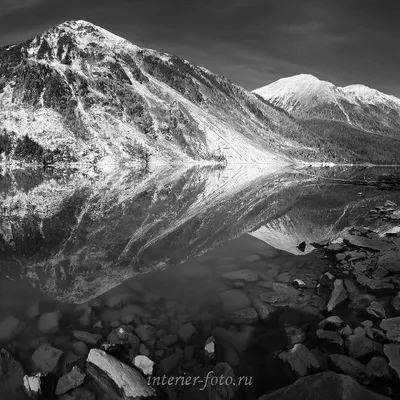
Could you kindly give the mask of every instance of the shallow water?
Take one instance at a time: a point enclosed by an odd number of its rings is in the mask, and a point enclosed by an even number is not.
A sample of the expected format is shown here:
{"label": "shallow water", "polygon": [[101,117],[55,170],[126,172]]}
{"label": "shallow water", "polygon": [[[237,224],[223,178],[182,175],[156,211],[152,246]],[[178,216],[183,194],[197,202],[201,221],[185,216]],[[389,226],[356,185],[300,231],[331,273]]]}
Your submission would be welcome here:
{"label": "shallow water", "polygon": [[[389,200],[400,203],[400,193],[380,190],[373,187],[334,184],[319,177],[376,177],[387,169],[321,169],[302,171],[266,171],[259,167],[231,166],[224,169],[197,167],[148,171],[115,171],[110,175],[97,170],[45,171],[5,171],[0,181],[0,207],[3,211],[0,229],[0,325],[0,344],[12,344],[17,349],[26,371],[32,369],[30,356],[40,343],[48,342],[68,353],[78,351],[70,333],[75,329],[93,330],[95,322],[104,321],[100,332],[106,337],[119,323],[138,324],[131,315],[138,315],[142,324],[168,315],[168,323],[159,323],[158,328],[173,333],[183,324],[191,320],[199,330],[195,349],[200,353],[209,334],[219,335],[217,358],[223,360],[236,358],[227,348],[234,348],[240,363],[237,373],[257,377],[265,367],[265,359],[272,356],[276,350],[293,346],[292,338],[323,317],[319,308],[324,300],[314,292],[315,283],[328,266],[328,261],[321,259],[310,243],[339,237],[351,225],[368,225],[382,233],[390,227],[390,223],[371,218],[368,210]],[[252,324],[231,321],[232,312],[247,308],[262,293],[272,293],[279,298],[272,322]],[[39,333],[37,324],[41,313],[59,309],[62,314],[59,331],[48,334]],[[286,384],[270,370],[268,382],[259,377],[256,384],[243,389],[249,391],[247,398],[253,398],[265,391]],[[306,282],[307,289],[296,290],[291,284],[295,278]],[[110,301],[124,294],[128,295],[119,307],[110,306]],[[246,278],[232,279],[229,273],[247,269]],[[9,337],[7,332],[17,319],[19,325]],[[308,243],[304,252],[295,247],[304,240]],[[358,323],[345,315],[350,325]],[[233,339],[226,332],[236,332]]]}

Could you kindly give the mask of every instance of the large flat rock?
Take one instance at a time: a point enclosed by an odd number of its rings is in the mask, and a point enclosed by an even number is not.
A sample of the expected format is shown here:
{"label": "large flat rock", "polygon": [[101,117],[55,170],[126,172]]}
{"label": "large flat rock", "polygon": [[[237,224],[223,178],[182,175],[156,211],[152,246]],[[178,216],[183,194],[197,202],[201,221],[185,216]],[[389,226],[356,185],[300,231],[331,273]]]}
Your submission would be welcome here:
{"label": "large flat rock", "polygon": [[139,371],[123,363],[117,359],[103,351],[98,349],[92,349],[87,358],[87,372],[111,398],[115,399],[127,400],[158,399],[155,389],[150,386]]}

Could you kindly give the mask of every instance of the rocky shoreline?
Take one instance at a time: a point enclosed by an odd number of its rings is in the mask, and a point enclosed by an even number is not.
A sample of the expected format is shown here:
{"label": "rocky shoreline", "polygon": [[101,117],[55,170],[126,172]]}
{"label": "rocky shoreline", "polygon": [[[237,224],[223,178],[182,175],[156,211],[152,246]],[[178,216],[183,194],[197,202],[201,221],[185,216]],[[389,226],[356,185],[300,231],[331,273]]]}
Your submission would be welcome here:
{"label": "rocky shoreline", "polygon": [[[146,290],[139,281],[129,281],[128,290],[68,309],[54,309],[36,302],[26,311],[28,322],[10,314],[0,320],[0,343],[4,345],[0,360],[0,392],[8,399],[106,400],[111,399],[188,399],[221,400],[256,399],[263,395],[261,400],[327,398],[400,399],[400,229],[394,226],[384,237],[364,227],[353,227],[341,239],[313,244],[320,253],[321,265],[283,271],[273,265],[266,269],[262,254],[249,255],[244,261],[246,268],[235,266],[230,259],[221,264],[219,275],[222,281],[220,294],[204,299],[204,307],[163,298]],[[400,210],[393,202],[388,203],[369,212],[373,218],[383,218],[396,224]],[[218,385],[208,377],[230,377]],[[175,377],[172,384],[168,384],[169,377]]]}

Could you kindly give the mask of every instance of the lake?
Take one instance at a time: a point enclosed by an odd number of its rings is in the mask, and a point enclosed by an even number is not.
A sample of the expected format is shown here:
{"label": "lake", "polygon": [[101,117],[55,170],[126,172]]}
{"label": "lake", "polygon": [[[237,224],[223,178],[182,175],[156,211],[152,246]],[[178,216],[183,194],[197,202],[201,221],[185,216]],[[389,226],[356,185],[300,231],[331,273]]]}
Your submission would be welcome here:
{"label": "lake", "polygon": [[[300,326],[321,320],[321,297],[315,294],[315,285],[330,263],[310,243],[339,239],[351,226],[367,226],[382,235],[393,226],[392,222],[377,218],[368,211],[388,200],[400,205],[400,191],[388,191],[372,185],[351,185],[345,181],[375,181],[384,174],[400,172],[396,167],[327,167],[271,169],[266,165],[228,165],[224,167],[182,165],[177,167],[151,165],[149,169],[116,169],[104,170],[94,168],[58,169],[0,169],[0,344],[11,346],[26,372],[36,372],[30,356],[43,343],[49,343],[64,352],[58,368],[65,372],[67,357],[86,356],[92,345],[73,336],[73,330],[86,331],[101,335],[104,339],[119,326],[134,330],[139,326],[149,326],[141,351],[166,368],[161,360],[179,353],[171,371],[190,371],[210,364],[204,357],[204,343],[212,332],[218,346],[214,360],[228,360],[239,375],[252,376],[258,383],[243,388],[249,398],[256,398],[266,390],[282,386],[286,381],[265,370],[265,359],[272,358],[276,349],[292,347],[287,338],[301,334]],[[266,324],[250,313],[231,318],[232,313],[249,308],[260,294],[279,296],[284,304]],[[169,346],[157,346],[158,341],[179,331],[179,340]],[[197,331],[187,341],[179,328],[190,323]],[[291,284],[295,278],[303,281],[308,288],[299,291]],[[102,399],[102,391],[93,383],[90,387]],[[261,373],[270,375],[267,383],[258,377]],[[357,322],[344,312],[349,324]],[[249,342],[258,344],[257,350],[249,346]],[[296,247],[305,240],[304,250]],[[40,320],[46,313],[50,321]]]}

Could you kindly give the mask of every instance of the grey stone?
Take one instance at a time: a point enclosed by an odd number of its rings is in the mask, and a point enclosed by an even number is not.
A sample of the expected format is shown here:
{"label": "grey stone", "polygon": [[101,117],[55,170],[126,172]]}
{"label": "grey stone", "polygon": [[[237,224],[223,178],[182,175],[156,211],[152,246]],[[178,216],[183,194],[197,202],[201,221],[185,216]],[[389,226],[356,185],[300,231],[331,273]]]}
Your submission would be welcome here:
{"label": "grey stone", "polygon": [[74,367],[70,372],[64,375],[58,380],[56,388],[56,395],[61,395],[69,391],[82,385],[85,379],[86,374],[82,372],[78,367]]}
{"label": "grey stone", "polygon": [[339,279],[338,279],[334,281],[334,288],[329,301],[327,305],[327,309],[329,312],[333,310],[336,306],[348,298],[348,296],[345,288],[343,284],[343,280]]}
{"label": "grey stone", "polygon": [[248,346],[250,340],[252,336],[251,332],[238,332],[220,327],[212,329],[211,335],[215,337],[217,341],[222,347],[226,349],[231,347],[236,350],[239,354],[243,354],[246,350]]}
{"label": "grey stone", "polygon": [[343,344],[343,340],[341,336],[338,332],[333,331],[329,331],[321,329],[316,330],[316,334],[319,340],[323,341],[332,345],[339,349]]}
{"label": "grey stone", "polygon": [[400,379],[400,344],[385,344],[384,347],[384,353],[388,359],[389,361],[389,365],[396,373],[398,378]]}
{"label": "grey stone", "polygon": [[396,273],[400,272],[400,251],[398,250],[394,250],[396,251],[391,251],[386,253],[379,256],[378,262],[378,266],[379,266],[386,269],[387,271],[391,272]]}
{"label": "grey stone", "polygon": [[178,368],[178,367],[184,360],[184,353],[179,351],[176,351],[176,352],[165,358],[161,361],[161,364],[162,370],[164,374],[168,374]]}
{"label": "grey stone", "polygon": [[369,362],[367,366],[367,371],[369,375],[373,380],[377,379],[381,379],[389,381],[391,379],[391,375],[389,366],[385,358],[383,357],[373,357]]}
{"label": "grey stone", "polygon": [[368,384],[370,381],[370,377],[367,370],[366,366],[359,361],[347,356],[339,354],[333,354],[329,356],[329,361],[332,365],[334,370],[348,375],[355,379],[364,384]]}
{"label": "grey stone", "polygon": [[135,303],[138,299],[139,298],[137,294],[131,293],[120,293],[122,294],[117,294],[110,297],[106,299],[105,304],[108,307],[116,309],[120,308],[126,305],[131,303]]}
{"label": "grey stone", "polygon": [[19,328],[21,323],[19,319],[18,319],[13,316],[9,315],[2,320],[0,324],[0,342],[4,341],[5,342],[12,340],[17,333],[19,332]]}
{"label": "grey stone", "polygon": [[41,316],[38,321],[38,327],[39,331],[45,334],[48,334],[58,332],[59,328],[59,323],[61,315],[62,314],[58,311],[53,311],[55,312],[49,312],[42,315]]}
{"label": "grey stone", "polygon": [[96,395],[92,392],[85,388],[81,387],[74,389],[67,393],[60,396],[59,396],[57,400],[94,400],[96,399]]}
{"label": "grey stone", "polygon": [[161,349],[164,348],[172,346],[178,342],[178,338],[179,339],[177,334],[170,334],[161,338],[157,343],[157,348]]}
{"label": "grey stone", "polygon": [[255,297],[252,304],[258,315],[258,318],[262,321],[268,321],[271,317],[271,315],[275,312],[276,308],[271,305],[264,302],[259,298]]}
{"label": "grey stone", "polygon": [[349,355],[354,358],[358,359],[371,354],[378,353],[382,354],[382,345],[364,336],[356,335],[350,335],[346,340],[345,345]]}
{"label": "grey stone", "polygon": [[178,329],[177,334],[180,339],[185,343],[189,343],[195,340],[197,336],[197,330],[195,326],[191,323],[186,323]]}
{"label": "grey stone", "polygon": [[53,347],[47,343],[43,343],[32,355],[32,360],[35,368],[38,372],[45,373],[49,373],[54,372],[58,365],[59,360],[63,352],[60,350]]}
{"label": "grey stone", "polygon": [[277,292],[267,292],[266,293],[262,293],[259,297],[263,302],[272,304],[283,303],[287,302],[291,300],[291,296],[289,294]]}
{"label": "grey stone", "polygon": [[240,310],[233,313],[231,317],[231,322],[237,324],[246,324],[250,325],[256,323],[258,320],[258,314],[255,308],[251,307],[243,310]]}
{"label": "grey stone", "polygon": [[221,275],[224,278],[230,280],[241,280],[249,282],[254,282],[258,281],[259,277],[257,272],[252,270],[247,269],[243,269],[237,271],[227,272]]}
{"label": "grey stone", "polygon": [[[215,366],[213,375],[218,379],[223,376],[223,380],[219,379],[222,384],[213,385],[209,381],[206,388],[207,394],[209,400],[233,400],[237,399],[238,392],[239,388],[237,382],[235,374],[232,368],[229,364],[224,362],[220,362]],[[230,378],[231,384],[227,384],[228,379]]]}
{"label": "grey stone", "polygon": [[336,316],[330,316],[318,324],[318,328],[326,330],[338,330],[344,326],[345,324],[343,320],[340,317]]}
{"label": "grey stone", "polygon": [[102,335],[98,334],[94,334],[87,332],[74,330],[71,334],[77,339],[88,344],[95,345],[97,345],[101,340],[102,339]]}
{"label": "grey stone", "polygon": [[156,336],[156,329],[153,325],[145,324],[147,325],[142,325],[136,328],[135,330],[135,334],[139,337],[141,341],[146,342],[151,340],[155,338]]}
{"label": "grey stone", "polygon": [[306,375],[311,371],[320,368],[320,364],[312,352],[307,349],[307,347],[300,343],[295,344],[293,348],[287,351],[283,352],[279,354],[279,358],[283,361],[289,364],[292,370],[298,377],[302,377]]}
{"label": "grey stone", "polygon": [[400,342],[400,315],[399,317],[395,317],[382,320],[380,323],[380,328],[385,331],[386,335],[388,339],[394,342]]}
{"label": "grey stone", "polygon": [[373,301],[370,305],[366,310],[369,315],[376,319],[381,319],[386,318],[386,315],[385,310],[381,303],[377,302],[378,301]]}
{"label": "grey stone", "polygon": [[98,349],[92,349],[87,359],[87,372],[91,377],[100,387],[104,392],[108,394],[111,398],[128,400],[147,399],[151,399],[156,398],[157,393],[153,387],[149,385],[145,378],[138,371],[103,351]]}
{"label": "grey stone", "polygon": [[400,313],[400,291],[393,299],[391,303],[393,307],[396,311],[398,313]]}
{"label": "grey stone", "polygon": [[139,349],[140,343],[140,339],[133,333],[128,329],[124,327],[121,327],[114,329],[109,335],[107,339],[109,343],[113,344],[124,343],[129,344],[132,349],[137,350]]}
{"label": "grey stone", "polygon": [[147,357],[148,356],[139,355],[134,358],[133,363],[137,369],[138,368],[141,372],[142,371],[144,375],[149,376],[153,375],[153,370],[154,362]]}

